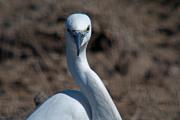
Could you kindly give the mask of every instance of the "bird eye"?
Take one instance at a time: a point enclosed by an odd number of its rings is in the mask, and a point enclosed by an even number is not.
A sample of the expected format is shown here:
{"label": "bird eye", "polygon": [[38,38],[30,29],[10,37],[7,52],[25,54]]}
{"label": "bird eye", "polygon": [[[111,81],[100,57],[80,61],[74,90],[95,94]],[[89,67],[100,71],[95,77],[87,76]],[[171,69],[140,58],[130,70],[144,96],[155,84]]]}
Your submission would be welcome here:
{"label": "bird eye", "polygon": [[89,25],[86,30],[87,31],[89,31],[90,27]]}

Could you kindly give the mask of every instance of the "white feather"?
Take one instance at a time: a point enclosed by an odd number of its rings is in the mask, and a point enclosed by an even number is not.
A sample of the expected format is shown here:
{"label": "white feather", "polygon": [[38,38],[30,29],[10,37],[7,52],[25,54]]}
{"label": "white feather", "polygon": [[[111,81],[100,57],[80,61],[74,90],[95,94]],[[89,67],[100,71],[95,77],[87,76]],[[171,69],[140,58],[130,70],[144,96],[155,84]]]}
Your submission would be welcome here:
{"label": "white feather", "polygon": [[[68,17],[66,24],[66,26],[69,32],[66,33],[66,47],[67,61],[69,69],[77,83],[80,87],[80,91],[75,91],[71,90],[59,93],[51,97],[44,103],[34,112],[32,114],[27,120],[122,120],[119,113],[109,94],[101,80],[98,76],[89,66],[86,56],[86,51],[87,45],[91,35],[91,23],[90,19],[87,15],[78,13],[80,14],[73,14]],[[77,56],[77,51],[76,40],[79,40],[79,38],[75,40],[76,34],[85,34],[81,40],[83,41],[80,47],[79,53]],[[90,26],[89,31],[86,27]]]}

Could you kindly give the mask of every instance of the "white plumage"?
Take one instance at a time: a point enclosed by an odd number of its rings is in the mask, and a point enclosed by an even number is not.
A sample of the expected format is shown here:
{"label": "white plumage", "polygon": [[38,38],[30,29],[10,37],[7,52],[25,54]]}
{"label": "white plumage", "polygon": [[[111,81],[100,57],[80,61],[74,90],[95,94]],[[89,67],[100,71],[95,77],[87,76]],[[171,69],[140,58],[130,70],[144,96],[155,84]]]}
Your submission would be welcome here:
{"label": "white plumage", "polygon": [[121,120],[121,118],[116,107],[111,98],[109,94],[101,80],[98,76],[89,66],[86,56],[86,51],[87,45],[91,35],[91,23],[90,19],[87,15],[79,13],[77,14],[73,14],[68,17],[66,24],[67,31],[66,34],[66,47],[67,61],[69,69],[72,75],[80,87],[80,91],[72,90],[67,90],[63,92],[57,94],[51,97],[47,100],[26,119],[29,120]]}

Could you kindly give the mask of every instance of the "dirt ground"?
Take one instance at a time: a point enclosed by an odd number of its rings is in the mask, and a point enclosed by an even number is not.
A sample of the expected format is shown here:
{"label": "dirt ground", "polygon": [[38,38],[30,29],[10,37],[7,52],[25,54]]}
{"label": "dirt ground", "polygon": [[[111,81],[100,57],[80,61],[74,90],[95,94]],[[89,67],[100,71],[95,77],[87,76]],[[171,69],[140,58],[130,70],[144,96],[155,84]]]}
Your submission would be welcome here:
{"label": "dirt ground", "polygon": [[68,0],[64,1],[60,0],[0,0],[0,120],[24,120],[35,108],[34,99],[41,101],[59,91],[66,89],[78,89],[67,68],[65,50],[65,39],[64,35],[65,29],[64,24],[68,15],[75,12],[83,12],[88,14],[92,18],[93,30],[92,39],[88,49],[88,57],[91,67],[99,74],[111,95],[118,108],[123,120],[180,120],[180,29],[180,0],[106,0],[102,1],[98,0]]}

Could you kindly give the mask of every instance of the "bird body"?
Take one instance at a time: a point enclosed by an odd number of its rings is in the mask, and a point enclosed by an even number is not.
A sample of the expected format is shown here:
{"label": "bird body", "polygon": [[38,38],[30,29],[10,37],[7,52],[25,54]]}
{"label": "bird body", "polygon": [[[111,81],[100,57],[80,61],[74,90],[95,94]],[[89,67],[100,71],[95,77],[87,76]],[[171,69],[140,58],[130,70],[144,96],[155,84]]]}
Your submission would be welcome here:
{"label": "bird body", "polygon": [[59,93],[51,97],[36,110],[27,120],[122,120],[118,111],[103,83],[99,77],[90,67],[87,60],[86,55],[86,50],[91,34],[91,22],[88,16],[84,14],[79,13],[77,14],[73,14],[68,17],[66,24],[67,31],[66,34],[66,47],[67,61],[69,69],[73,77],[77,83],[80,87],[80,91],[74,91],[72,90]]}
{"label": "bird body", "polygon": [[66,91],[59,93],[58,93],[51,97],[42,104],[27,120],[89,120],[91,113],[89,104],[87,100],[83,94],[79,91],[71,90],[66,90]]}

